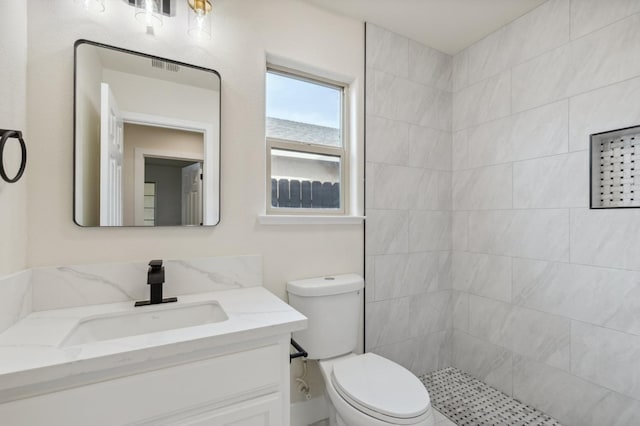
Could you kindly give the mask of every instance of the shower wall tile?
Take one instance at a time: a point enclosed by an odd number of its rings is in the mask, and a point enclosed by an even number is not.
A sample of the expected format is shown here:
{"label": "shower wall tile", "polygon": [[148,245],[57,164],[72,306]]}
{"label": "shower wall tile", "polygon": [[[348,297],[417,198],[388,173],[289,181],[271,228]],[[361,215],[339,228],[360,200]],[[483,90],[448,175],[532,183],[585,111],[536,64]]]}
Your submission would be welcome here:
{"label": "shower wall tile", "polygon": [[602,210],[572,209],[571,214],[571,261],[575,263],[616,268],[640,270],[640,239],[637,238],[640,233],[640,211],[636,209],[610,209]]}
{"label": "shower wall tile", "polygon": [[600,0],[573,0],[571,6],[571,38],[576,39],[615,22],[640,11],[640,3],[636,0],[610,0],[603,2]]}
{"label": "shower wall tile", "polygon": [[451,305],[451,283],[452,137],[451,132],[452,110],[452,57],[376,26],[367,24],[367,95],[366,205],[365,248],[368,274],[374,277],[367,295],[366,328],[366,349],[381,353],[418,374],[451,365],[451,336],[453,312]]}
{"label": "shower wall tile", "polygon": [[376,256],[365,256],[365,303],[370,303],[376,300],[375,295],[375,286],[376,281],[375,277],[376,261]]}
{"label": "shower wall tile", "polygon": [[453,279],[453,287],[455,290],[462,291],[476,295],[511,303],[512,258],[508,257],[496,256],[478,253],[458,252],[457,250],[453,255],[452,271]]}
{"label": "shower wall tile", "polygon": [[453,206],[454,210],[472,210],[505,209],[513,207],[512,174],[512,164],[501,165],[460,171],[456,171],[453,176]]}
{"label": "shower wall tile", "polygon": [[570,372],[571,342],[571,320],[560,316],[552,315],[529,309],[518,307],[514,307],[512,311],[511,326],[512,349],[514,353],[529,357],[537,361]]}
{"label": "shower wall tile", "polygon": [[365,319],[367,326],[365,330],[367,347],[372,348],[394,343],[400,342],[409,338],[410,314],[410,298],[401,298],[376,302],[367,304],[366,315]]}
{"label": "shower wall tile", "polygon": [[513,208],[551,208],[574,207],[588,207],[589,201],[589,161],[587,152],[578,152],[513,163]]}
{"label": "shower wall tile", "polygon": [[461,130],[453,133],[452,136],[452,170],[456,171],[469,168],[468,147],[468,130]]}
{"label": "shower wall tile", "polygon": [[461,331],[468,333],[469,331],[469,294],[464,292],[454,291],[452,295],[453,315],[453,329]]}
{"label": "shower wall tile", "polygon": [[413,252],[428,251],[451,250],[451,216],[450,212],[442,211],[409,211],[409,251]]}
{"label": "shower wall tile", "polygon": [[[412,207],[416,199],[416,190],[426,192],[433,197],[438,194],[437,179],[423,179],[423,172],[421,169],[399,166],[395,166],[383,164],[377,164],[367,169],[367,180],[372,183],[371,187],[372,191],[368,200],[368,206],[372,208],[376,208],[380,209],[393,207],[393,209],[406,210]],[[428,178],[433,177],[429,174]]]}
{"label": "shower wall tile", "polygon": [[589,149],[589,138],[590,134],[616,129],[634,126],[640,124],[640,105],[637,101],[640,97],[640,78],[633,79],[602,88],[571,98],[570,103],[571,120],[570,133],[570,150],[575,151]]}
{"label": "shower wall tile", "polygon": [[452,213],[452,246],[453,250],[459,250],[463,251],[467,250],[468,244],[467,245],[468,237],[468,219],[469,213],[467,212],[456,211]]}
{"label": "shower wall tile", "polygon": [[452,90],[456,92],[469,85],[468,57],[468,49],[466,49],[453,56],[452,67]]}
{"label": "shower wall tile", "polygon": [[456,367],[472,375],[508,395],[512,395],[512,352],[507,349],[501,347],[487,342],[460,331],[454,329],[453,336],[453,362]]}
{"label": "shower wall tile", "polygon": [[483,124],[466,130],[467,131],[466,140],[468,141],[467,152],[468,157],[466,167],[473,168],[509,162],[512,158],[511,133],[512,119],[508,117],[500,119]]}
{"label": "shower wall tile", "polygon": [[469,249],[474,252],[521,257],[545,260],[560,260],[567,261],[569,257],[569,215],[566,210],[558,209],[532,209],[525,210],[474,211],[469,214]]}
{"label": "shower wall tile", "polygon": [[615,399],[615,393],[563,371],[534,361],[524,356],[514,355],[513,360],[513,397],[521,401],[525,401],[557,419],[565,425],[588,426],[600,426],[614,424],[612,420],[620,413],[615,413],[603,423],[593,423],[594,417],[601,415],[600,408],[611,404],[611,398]]}
{"label": "shower wall tile", "polygon": [[366,50],[367,66],[391,74],[402,77],[408,77],[409,71],[409,41],[404,37],[375,25],[367,24],[366,30],[368,40],[375,40],[375,42],[370,42],[366,43]]}
{"label": "shower wall tile", "polygon": [[470,83],[474,83],[496,74],[512,66],[566,43],[569,39],[569,18],[570,0],[551,0],[489,35],[468,49]]}
{"label": "shower wall tile", "polygon": [[513,259],[513,299],[515,304],[576,320],[619,330],[640,336],[640,272],[610,269],[573,264]]}
{"label": "shower wall tile", "polygon": [[640,51],[636,48],[640,42],[640,15],[632,15],[624,20],[581,38],[513,68],[513,87],[512,98],[514,111],[520,111],[575,95],[607,85],[635,77],[640,73]]}
{"label": "shower wall tile", "polygon": [[452,295],[451,291],[441,291],[432,293],[424,293],[411,297],[410,303],[409,322],[410,336],[415,337],[436,332],[450,330],[452,327],[452,317],[451,313],[452,307]]}
{"label": "shower wall tile", "polygon": [[451,56],[412,40],[408,40],[408,50],[409,54],[408,65],[408,78],[414,81],[442,90],[452,92],[452,58]]}
{"label": "shower wall tile", "polygon": [[488,342],[502,347],[507,349],[511,349],[513,340],[512,327],[513,306],[511,304],[473,295],[469,295],[469,334]]}
{"label": "shower wall tile", "polygon": [[409,124],[374,116],[368,115],[366,121],[367,145],[367,161],[377,163],[382,163],[400,165],[408,165],[410,156],[409,151]]}
{"label": "shower wall tile", "polygon": [[572,335],[571,350],[573,355],[571,366],[573,374],[589,381],[631,397],[637,400],[640,399],[640,366],[638,362],[640,355],[640,336],[634,336],[608,329],[574,321],[572,325]]}
{"label": "shower wall tile", "polygon": [[367,209],[367,222],[365,232],[365,250],[368,255],[373,255],[399,253],[408,253],[409,225],[408,211],[398,210],[383,210]]}
{"label": "shower wall tile", "polygon": [[[408,165],[415,167],[419,167],[434,170],[450,171],[452,158],[452,138],[451,133],[420,126],[412,125],[409,128],[408,140],[409,148]],[[387,142],[392,149],[393,144],[389,144],[389,139]]]}
{"label": "shower wall tile", "polygon": [[564,153],[568,152],[568,137],[569,115],[568,100],[558,102],[519,113],[512,116],[512,123],[510,139],[514,161],[530,159]]}
{"label": "shower wall tile", "polygon": [[376,283],[375,290],[376,300],[382,300],[450,289],[449,274],[449,260],[450,254],[446,252],[424,252],[399,255],[391,255],[377,256],[375,268]]}
{"label": "shower wall tile", "polygon": [[511,111],[511,71],[508,70],[494,76],[465,88],[456,93],[456,95],[453,106],[453,130],[459,130],[509,115]]}

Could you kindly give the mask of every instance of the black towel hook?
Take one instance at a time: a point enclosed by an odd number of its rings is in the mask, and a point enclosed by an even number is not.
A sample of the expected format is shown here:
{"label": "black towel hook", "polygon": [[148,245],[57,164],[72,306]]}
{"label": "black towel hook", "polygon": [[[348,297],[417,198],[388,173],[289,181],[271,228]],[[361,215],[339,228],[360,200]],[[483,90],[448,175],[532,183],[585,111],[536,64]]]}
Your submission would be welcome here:
{"label": "black towel hook", "polygon": [[[22,132],[15,130],[4,130],[0,129],[0,177],[9,183],[16,183],[22,176],[26,167],[27,155],[26,144],[22,137]],[[12,178],[8,177],[4,168],[4,162],[3,155],[6,142],[10,138],[16,138],[19,140],[21,151],[21,161],[19,169],[16,175]]]}

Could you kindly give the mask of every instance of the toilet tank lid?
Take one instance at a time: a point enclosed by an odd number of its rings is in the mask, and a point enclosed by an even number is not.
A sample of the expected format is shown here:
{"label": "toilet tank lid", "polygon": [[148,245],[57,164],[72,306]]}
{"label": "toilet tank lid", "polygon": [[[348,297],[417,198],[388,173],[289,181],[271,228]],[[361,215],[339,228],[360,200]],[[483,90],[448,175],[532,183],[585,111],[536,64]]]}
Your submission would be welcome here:
{"label": "toilet tank lid", "polygon": [[358,291],[364,287],[364,280],[359,274],[343,274],[341,275],[336,275],[291,281],[287,283],[287,291],[292,294],[306,297],[334,295]]}

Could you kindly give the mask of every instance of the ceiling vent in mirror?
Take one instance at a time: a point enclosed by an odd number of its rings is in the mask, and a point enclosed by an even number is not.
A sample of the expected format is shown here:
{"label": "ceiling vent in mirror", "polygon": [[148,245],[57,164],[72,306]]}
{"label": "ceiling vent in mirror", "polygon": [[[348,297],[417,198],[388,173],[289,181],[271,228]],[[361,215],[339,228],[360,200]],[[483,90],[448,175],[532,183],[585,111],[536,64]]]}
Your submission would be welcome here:
{"label": "ceiling vent in mirror", "polygon": [[[175,0],[160,0],[161,8],[160,13],[165,16],[175,16]],[[136,0],[122,0],[124,1],[130,5],[135,7],[136,5]]]}
{"label": "ceiling vent in mirror", "polygon": [[169,71],[174,72],[178,72],[180,69],[179,65],[178,65],[174,63],[168,62],[155,58],[151,58],[152,66],[152,67]]}

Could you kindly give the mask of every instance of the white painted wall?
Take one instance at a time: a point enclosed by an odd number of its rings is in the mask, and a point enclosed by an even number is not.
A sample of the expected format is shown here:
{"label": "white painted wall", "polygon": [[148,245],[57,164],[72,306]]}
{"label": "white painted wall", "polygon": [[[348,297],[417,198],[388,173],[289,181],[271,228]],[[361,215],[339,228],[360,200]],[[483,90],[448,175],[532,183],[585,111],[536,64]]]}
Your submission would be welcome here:
{"label": "white painted wall", "polygon": [[[35,149],[26,126],[27,81],[26,77],[27,65],[27,9],[26,2],[18,1],[2,1],[0,8],[0,129],[22,130],[27,144],[28,155],[32,155]],[[29,160],[24,177],[16,184],[8,184],[0,179],[0,276],[26,268],[27,260],[27,186],[28,176],[33,168],[33,163]],[[5,153],[5,164],[8,171],[12,176],[17,169],[20,160],[18,143],[8,141]]]}
{"label": "white painted wall", "polygon": [[[363,225],[267,226],[257,224],[256,218],[265,208],[264,90],[266,55],[287,65],[297,64],[309,71],[315,71],[351,83],[351,109],[356,125],[351,128],[354,146],[363,152],[364,34],[362,23],[325,12],[303,3],[291,0],[221,0],[216,2],[212,41],[196,42],[186,35],[186,2],[178,2],[178,17],[166,20],[154,37],[147,36],[134,18],[133,9],[120,1],[108,1],[106,13],[95,15],[86,12],[73,2],[52,2],[48,0],[28,1],[29,25],[28,122],[31,147],[29,201],[29,266],[39,266],[96,262],[147,260],[153,258],[181,258],[237,254],[262,254],[264,261],[264,286],[281,297],[286,298],[285,285],[287,280],[330,274],[352,272],[363,273]],[[88,229],[77,227],[72,220],[73,138],[73,44],[79,37],[215,69],[222,75],[221,223],[214,228],[124,229]],[[357,173],[354,198],[362,202],[363,158],[358,158],[353,167]]]}

